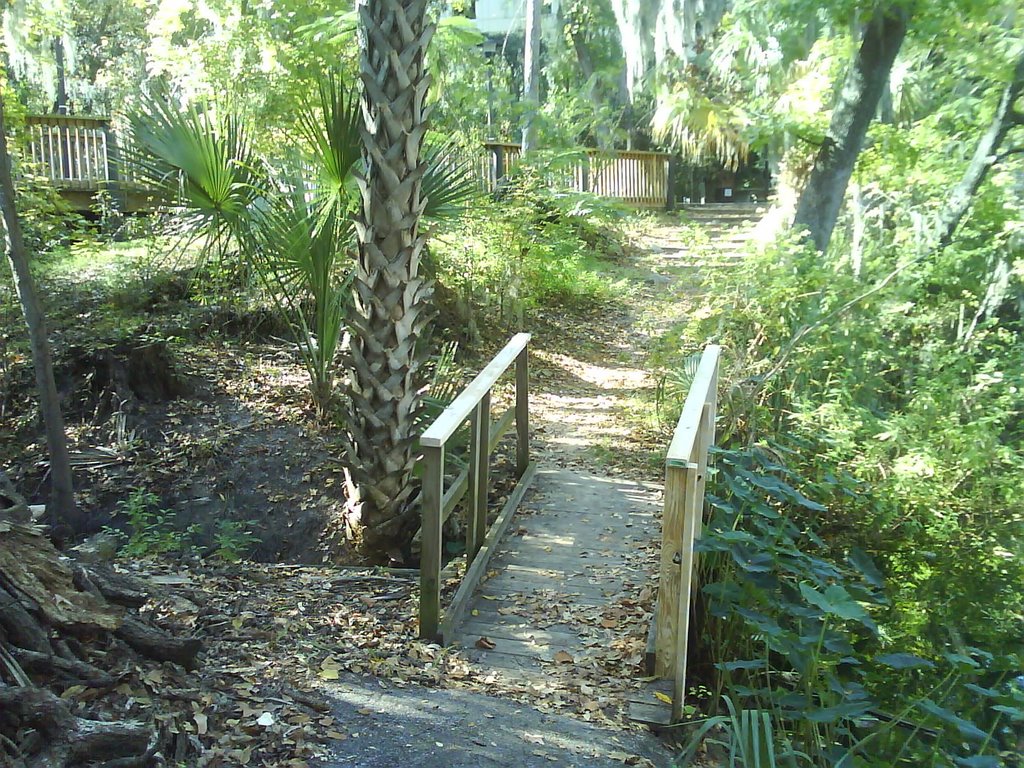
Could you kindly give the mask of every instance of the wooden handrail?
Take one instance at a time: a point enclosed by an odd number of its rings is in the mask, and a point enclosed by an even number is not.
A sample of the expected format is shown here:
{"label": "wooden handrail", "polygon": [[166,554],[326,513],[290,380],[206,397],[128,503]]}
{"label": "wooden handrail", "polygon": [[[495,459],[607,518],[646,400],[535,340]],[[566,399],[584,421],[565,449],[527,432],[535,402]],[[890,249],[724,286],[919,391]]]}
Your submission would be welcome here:
{"label": "wooden handrail", "polygon": [[685,695],[690,607],[696,561],[694,543],[701,535],[709,448],[714,444],[718,375],[721,347],[712,345],[705,348],[692,382],[667,453],[658,601],[655,618],[655,671],[658,676],[673,680],[671,723],[681,720]]}
{"label": "wooden handrail", "polygon": [[[553,186],[587,192],[641,206],[673,208],[673,175],[672,156],[663,152],[626,150],[605,150],[593,148],[566,149],[562,167],[545,172],[546,181]],[[521,159],[520,147],[516,144],[488,141],[484,146],[487,156],[481,166],[483,187],[488,191],[496,191],[501,180]]]}
{"label": "wooden handrail", "polygon": [[[449,641],[468,604],[473,591],[485,573],[487,563],[498,541],[506,529],[536,470],[529,457],[529,375],[528,352],[529,334],[521,333],[513,337],[506,345],[425,431],[420,439],[423,467],[423,489],[421,501],[421,545],[419,617],[421,638],[443,643]],[[460,500],[467,494],[469,499],[466,534],[466,572],[442,620],[440,595],[443,548],[442,525]],[[516,486],[490,530],[487,526],[490,457],[501,437],[515,423],[517,436]],[[470,466],[452,484],[446,493],[444,478],[446,443],[468,418],[470,422]],[[514,362],[515,366],[515,403],[492,424],[491,392],[498,379]]]}
{"label": "wooden handrail", "polygon": [[680,416],[677,422],[666,457],[666,466],[687,466],[695,462],[693,455],[701,425],[700,413],[717,385],[717,371],[721,348],[712,344],[704,350],[691,384]]}
{"label": "wooden handrail", "polygon": [[530,334],[519,332],[505,346],[429,427],[420,438],[420,445],[434,447],[442,446],[470,415],[484,393],[490,391],[500,376],[526,347],[530,339]]}
{"label": "wooden handrail", "polygon": [[34,125],[72,126],[101,128],[110,125],[110,118],[101,116],[73,115],[52,115],[30,114],[25,117],[26,124]]}

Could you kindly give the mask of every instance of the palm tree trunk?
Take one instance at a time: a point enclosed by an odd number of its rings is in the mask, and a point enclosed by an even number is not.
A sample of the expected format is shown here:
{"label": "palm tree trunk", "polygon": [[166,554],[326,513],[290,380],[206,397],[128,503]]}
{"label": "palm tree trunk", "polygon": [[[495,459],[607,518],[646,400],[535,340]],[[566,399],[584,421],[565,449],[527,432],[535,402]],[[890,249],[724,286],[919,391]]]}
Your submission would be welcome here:
{"label": "palm tree trunk", "polygon": [[51,493],[46,515],[54,526],[80,532],[83,522],[74,498],[72,476],[64,424],[54,378],[52,360],[45,320],[32,277],[19,219],[15,205],[11,164],[6,137],[5,108],[2,94],[0,94],[0,206],[7,235],[7,251],[16,290],[18,294],[29,335],[37,386],[50,460]]}
{"label": "palm tree trunk", "polygon": [[354,280],[354,315],[351,322],[349,405],[349,464],[357,493],[349,500],[350,519],[362,528],[364,549],[375,554],[407,546],[417,525],[413,471],[416,455],[415,420],[421,406],[423,342],[431,317],[432,283],[420,272],[425,240],[417,225],[426,200],[421,196],[421,181],[425,168],[420,156],[428,112],[425,102],[430,79],[425,70],[425,53],[435,28],[424,21],[428,0],[361,0],[359,11],[362,42],[363,173],[360,178],[361,210],[356,223],[360,252]]}

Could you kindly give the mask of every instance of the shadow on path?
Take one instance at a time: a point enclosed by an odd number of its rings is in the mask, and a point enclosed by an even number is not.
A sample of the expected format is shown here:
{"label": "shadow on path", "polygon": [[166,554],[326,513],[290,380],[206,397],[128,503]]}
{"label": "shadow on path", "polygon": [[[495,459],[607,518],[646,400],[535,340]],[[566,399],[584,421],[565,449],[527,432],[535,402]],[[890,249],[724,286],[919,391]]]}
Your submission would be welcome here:
{"label": "shadow on path", "polygon": [[545,768],[555,765],[570,768],[620,768],[624,765],[670,766],[671,758],[655,738],[645,733],[604,729],[566,716],[545,714],[513,701],[465,691],[428,689],[416,686],[397,687],[374,678],[351,677],[331,686],[331,693],[338,703],[332,714],[341,730],[351,734],[346,740],[338,742],[324,768],[393,768],[398,765],[425,768]]}

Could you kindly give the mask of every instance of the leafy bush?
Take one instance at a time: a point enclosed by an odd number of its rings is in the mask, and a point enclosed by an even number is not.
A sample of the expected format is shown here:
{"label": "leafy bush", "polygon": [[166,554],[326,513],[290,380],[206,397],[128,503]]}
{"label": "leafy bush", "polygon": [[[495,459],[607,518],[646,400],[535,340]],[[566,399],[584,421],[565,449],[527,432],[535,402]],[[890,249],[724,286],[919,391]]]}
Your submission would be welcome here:
{"label": "leafy bush", "polygon": [[447,236],[437,240],[432,252],[440,282],[458,319],[467,320],[475,329],[477,317],[486,314],[503,324],[518,324],[525,313],[542,306],[582,304],[605,301],[623,289],[624,284],[611,277],[612,267],[608,261],[622,256],[626,247],[626,213],[615,204],[588,194],[559,192],[539,170],[525,167],[507,179],[498,199],[481,203],[475,214]]}
{"label": "leafy bush", "polygon": [[198,527],[192,526],[183,531],[174,527],[171,513],[167,510],[160,509],[160,500],[154,493],[141,489],[135,489],[128,498],[118,503],[116,515],[124,519],[127,530],[116,532],[126,541],[120,552],[128,557],[143,558],[182,552],[189,548]]}
{"label": "leafy bush", "polygon": [[213,556],[226,562],[235,563],[241,560],[252,551],[260,539],[252,531],[248,522],[228,520],[217,520],[214,536],[214,545]]}
{"label": "leafy bush", "polygon": [[[972,328],[965,305],[981,306],[986,265],[994,258],[991,240],[968,240],[931,259],[914,263],[872,294],[870,281],[790,240],[751,254],[738,270],[713,273],[708,279],[708,301],[688,323],[665,336],[664,348],[694,351],[709,340],[724,344],[729,351],[719,430],[722,445],[744,445],[785,435],[798,438],[791,464],[809,479],[825,479],[842,469],[872,489],[843,503],[842,512],[821,521],[821,536],[834,547],[858,546],[872,553],[896,586],[887,615],[888,628],[924,653],[947,643],[953,627],[970,644],[1007,652],[1024,642],[1024,531],[1024,443],[1019,416],[1024,406],[1024,336],[1012,303],[982,316]],[[889,264],[865,264],[865,270],[882,281],[902,255],[890,246],[879,249]],[[686,361],[662,351],[667,383],[685,378]],[[1020,287],[1020,278],[1008,275],[1008,296]],[[1002,215],[989,225],[1000,231]]]}
{"label": "leafy bush", "polygon": [[782,765],[848,766],[935,765],[1000,765],[1012,756],[1024,717],[1024,691],[1011,679],[1019,673],[1021,659],[1013,655],[997,657],[981,649],[964,646],[933,650],[932,659],[916,655],[879,624],[889,606],[884,577],[866,553],[851,546],[839,560],[804,517],[828,510],[803,492],[811,486],[839,501],[857,497],[859,490],[846,478],[810,485],[781,462],[783,450],[719,451],[718,496],[711,496],[712,518],[698,548],[702,555],[708,616],[702,635],[704,651],[710,653],[729,714],[712,720],[696,736],[703,736],[713,724],[727,729],[732,764],[755,765],[744,753],[768,755]]}

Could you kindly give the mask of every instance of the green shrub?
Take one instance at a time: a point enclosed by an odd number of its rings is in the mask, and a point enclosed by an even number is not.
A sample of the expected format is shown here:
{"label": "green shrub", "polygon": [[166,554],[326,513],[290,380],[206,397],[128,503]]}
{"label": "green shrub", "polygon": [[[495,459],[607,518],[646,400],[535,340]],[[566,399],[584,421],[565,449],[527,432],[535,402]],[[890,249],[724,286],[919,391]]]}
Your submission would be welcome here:
{"label": "green shrub", "polygon": [[160,509],[160,500],[156,495],[143,489],[136,489],[124,500],[117,505],[117,516],[123,519],[127,530],[117,532],[125,541],[120,553],[129,557],[144,558],[183,552],[190,548],[194,537],[198,530],[198,526],[192,526],[182,531],[174,526],[171,511]]}
{"label": "green shrub", "polygon": [[[1011,679],[1019,673],[1021,660],[1016,654],[998,657],[982,649],[965,646],[930,649],[928,656],[916,655],[917,648],[889,632],[883,622],[889,604],[884,576],[865,552],[852,546],[839,557],[804,518],[827,513],[827,508],[807,495],[812,488],[837,504],[857,496],[860,490],[846,477],[810,484],[784,465],[785,448],[718,452],[717,494],[709,497],[714,514],[699,544],[708,617],[702,631],[702,651],[710,654],[729,713],[713,721],[728,732],[731,754],[768,754],[769,748],[777,764],[826,766],[959,765],[1001,765],[1013,751],[1024,713],[1024,692]],[[751,742],[754,730],[768,744]],[[754,765],[748,758],[731,764]]]}

